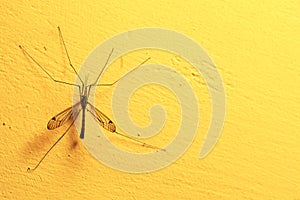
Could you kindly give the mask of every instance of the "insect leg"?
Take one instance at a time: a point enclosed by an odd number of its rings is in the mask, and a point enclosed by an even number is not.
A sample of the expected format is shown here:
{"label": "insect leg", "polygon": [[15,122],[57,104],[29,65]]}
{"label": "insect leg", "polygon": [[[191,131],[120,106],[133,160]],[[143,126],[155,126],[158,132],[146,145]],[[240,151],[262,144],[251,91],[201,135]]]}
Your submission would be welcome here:
{"label": "insect leg", "polygon": [[76,120],[80,112],[80,109],[72,122],[65,132],[61,135],[58,139],[49,149],[44,155],[41,159],[32,170],[29,166],[27,170],[29,172],[31,172],[37,169],[38,167],[45,158],[49,153],[56,145],[66,134],[70,129]]}
{"label": "insect leg", "polygon": [[113,82],[114,83],[102,84],[98,84],[94,86],[112,86],[122,79],[123,78],[125,77],[137,69],[149,60],[152,58],[150,57],[148,58],[144,61],[138,65],[138,66],[128,72],[120,78]]}
{"label": "insect leg", "polygon": [[65,82],[66,81],[61,81],[56,79],[48,73],[49,72],[45,70],[44,67],[42,67],[40,63],[35,60],[23,47],[22,45],[19,45],[19,48],[22,49],[22,50],[31,60],[45,72],[54,82],[65,84],[69,85],[76,86],[78,87],[79,85],[71,83]]}
{"label": "insect leg", "polygon": [[56,28],[58,28],[60,39],[61,39],[66,53],[69,63],[69,64],[77,76],[80,80],[83,85],[83,81],[76,70],[75,69],[72,64],[71,61],[69,54],[64,41],[62,33],[59,26]]}

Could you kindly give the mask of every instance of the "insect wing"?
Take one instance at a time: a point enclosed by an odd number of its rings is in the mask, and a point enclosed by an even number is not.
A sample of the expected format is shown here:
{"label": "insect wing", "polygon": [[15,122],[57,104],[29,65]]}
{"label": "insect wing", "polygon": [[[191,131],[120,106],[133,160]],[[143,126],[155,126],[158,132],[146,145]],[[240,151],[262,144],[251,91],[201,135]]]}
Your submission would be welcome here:
{"label": "insect wing", "polygon": [[75,110],[74,116],[77,116],[78,112],[80,112],[79,108],[80,106],[80,102],[79,102],[74,105],[68,108],[51,118],[47,125],[47,129],[52,130],[57,128],[65,124],[66,122],[74,120],[73,119],[73,110]]}
{"label": "insect wing", "polygon": [[101,126],[105,129],[111,132],[115,132],[116,131],[116,127],[112,121],[103,113],[98,109],[92,105],[93,104],[88,103],[91,108],[91,110],[88,110]]}

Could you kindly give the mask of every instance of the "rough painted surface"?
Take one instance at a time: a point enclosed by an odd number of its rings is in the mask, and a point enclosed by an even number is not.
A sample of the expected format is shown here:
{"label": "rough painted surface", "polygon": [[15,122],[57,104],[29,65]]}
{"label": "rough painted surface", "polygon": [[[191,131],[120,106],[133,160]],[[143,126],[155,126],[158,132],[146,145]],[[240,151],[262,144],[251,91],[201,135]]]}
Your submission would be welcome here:
{"label": "rough painted surface", "polygon": [[[75,1],[51,2],[24,1],[18,2],[2,0],[0,19],[1,24],[0,53],[1,101],[0,124],[1,135],[0,146],[0,199],[83,199],[255,199],[300,199],[300,74],[299,62],[300,47],[300,4],[296,1],[246,1],[242,3],[238,1],[163,1],[158,3],[153,1],[130,1],[130,3],[91,1],[79,4]],[[166,62],[178,69],[189,79],[197,94],[201,110],[201,120],[197,137],[186,153],[172,165],[156,172],[145,174],[128,174],[113,170],[93,159],[81,144],[73,129],[55,148],[34,173],[26,173],[27,167],[34,165],[47,149],[57,139],[64,129],[53,131],[46,130],[46,123],[55,114],[71,105],[72,88],[52,83],[36,66],[26,58],[17,45],[22,44],[53,74],[60,79],[74,80],[74,75],[67,65],[67,61],[58,38],[56,25],[61,25],[74,65],[78,67],[93,48],[102,41],[117,33],[141,27],[162,27],[180,32],[194,39],[204,47],[218,66],[225,85],[227,100],[227,114],[221,139],[212,153],[203,160],[198,160],[198,153],[209,124],[210,112],[209,96],[201,77],[192,75],[193,71],[188,67],[181,68],[175,57],[157,57],[151,62]],[[170,98],[160,99],[159,90],[144,89],[134,94],[131,109],[132,118],[138,123],[144,125],[149,122],[147,106],[153,103],[164,103],[168,111],[179,109],[175,98],[169,93]],[[124,58],[113,67],[110,67],[103,77],[104,81],[116,80],[144,58]],[[99,94],[98,106],[111,117],[110,100],[111,90]],[[181,117],[173,111],[174,114],[166,126],[171,134],[177,127],[176,120]],[[140,148],[112,137],[115,143],[120,143],[128,149]],[[172,134],[162,140],[171,140]],[[159,144],[160,139],[151,141]]]}

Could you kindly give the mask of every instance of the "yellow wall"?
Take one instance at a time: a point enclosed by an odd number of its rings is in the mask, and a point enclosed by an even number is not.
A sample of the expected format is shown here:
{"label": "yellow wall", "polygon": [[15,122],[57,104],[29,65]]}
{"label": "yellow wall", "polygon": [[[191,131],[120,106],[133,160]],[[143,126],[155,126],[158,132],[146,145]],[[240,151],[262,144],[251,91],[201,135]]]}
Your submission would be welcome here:
{"label": "yellow wall", "polygon": [[[0,100],[1,104],[0,121],[0,195],[2,199],[139,199],[300,199],[300,113],[300,38],[300,3],[296,1],[233,1],[127,1],[128,3],[105,1],[89,1],[82,3],[75,1],[17,1],[2,0],[0,6],[1,10],[0,19],[1,27],[0,52]],[[27,166],[33,166],[62,132],[64,127],[53,131],[46,130],[46,123],[55,114],[71,105],[73,88],[51,82],[22,52],[17,46],[21,44],[53,74],[60,79],[73,81],[75,76],[67,66],[67,61],[58,37],[56,25],[61,27],[74,65],[77,69],[90,52],[102,41],[120,32],[143,27],[161,27],[177,31],[191,37],[205,48],[218,67],[225,85],[227,105],[226,118],[221,138],[212,153],[204,159],[200,160],[198,154],[209,124],[211,115],[209,95],[202,79],[190,76],[193,71],[189,68],[181,68],[182,72],[189,80],[191,85],[195,88],[201,109],[201,119],[197,136],[188,151],[178,160],[170,166],[155,172],[144,174],[132,174],[116,171],[100,163],[89,154],[75,134],[74,129],[58,144],[35,172],[26,173]],[[147,106],[161,101],[156,95],[148,95],[149,90],[145,89],[135,93],[136,100],[131,103],[131,114],[136,123],[144,125],[149,122]],[[115,80],[144,58],[129,58],[125,56],[106,72],[103,77],[106,81]],[[97,106],[112,118],[110,106],[111,89],[102,93],[98,90]],[[167,125],[176,128],[165,131],[170,134],[162,140],[166,141],[171,140],[177,127],[176,120],[179,116],[175,115]],[[120,143],[128,149],[140,148],[127,141],[112,137],[113,142]],[[168,111],[178,107],[170,92],[170,103],[164,103]],[[137,111],[141,101],[145,101],[146,107]],[[162,57],[158,57],[151,61],[158,63]],[[172,64],[172,57],[163,61]],[[161,141],[153,139],[155,144]]]}

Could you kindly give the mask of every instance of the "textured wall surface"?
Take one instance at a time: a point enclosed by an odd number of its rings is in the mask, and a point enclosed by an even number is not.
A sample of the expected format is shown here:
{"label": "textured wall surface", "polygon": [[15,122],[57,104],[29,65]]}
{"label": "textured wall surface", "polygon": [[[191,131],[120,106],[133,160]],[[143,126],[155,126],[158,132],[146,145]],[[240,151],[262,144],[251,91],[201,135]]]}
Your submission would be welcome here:
{"label": "textured wall surface", "polygon": [[[104,1],[87,1],[83,4],[76,1],[17,1],[1,0],[0,29],[1,36],[0,41],[0,111],[0,199],[186,199],[300,199],[300,60],[300,1],[209,1],[126,1],[127,3]],[[52,74],[59,79],[74,81],[75,75],[69,67],[59,39],[57,29],[58,24],[62,29],[74,65],[77,69],[87,56],[99,43],[120,32],[143,27],[159,27],[171,29],[191,37],[205,48],[218,67],[224,83],[227,103],[226,118],[222,135],[214,150],[204,159],[199,159],[198,155],[210,122],[211,113],[210,100],[205,83],[200,76],[196,76],[191,66],[181,65],[172,55],[166,56],[159,54],[150,61],[156,63],[162,62],[179,70],[190,82],[197,94],[201,115],[198,133],[193,143],[183,156],[170,166],[152,173],[142,174],[133,174],[117,171],[102,164],[92,157],[81,143],[73,128],[50,153],[37,170],[32,173],[27,173],[27,167],[34,166],[65,129],[61,128],[53,131],[46,130],[46,124],[51,117],[71,105],[73,91],[71,87],[54,83],[17,47],[21,43]],[[130,115],[136,123],[142,125],[149,123],[148,109],[151,105],[157,103],[162,104],[170,114],[163,133],[159,134],[163,139],[154,139],[150,142],[161,146],[165,144],[175,135],[180,119],[180,111],[176,99],[169,91],[158,88],[144,88],[135,93],[130,104]],[[121,58],[108,68],[100,81],[107,82],[115,80],[143,60],[143,56],[128,55]],[[113,119],[110,100],[113,89],[98,90],[96,106]],[[139,146],[125,140],[109,136],[113,142],[130,150],[144,151]]]}

